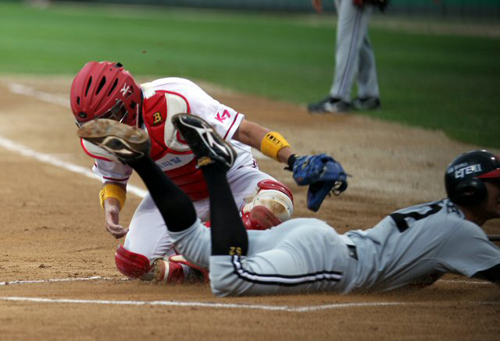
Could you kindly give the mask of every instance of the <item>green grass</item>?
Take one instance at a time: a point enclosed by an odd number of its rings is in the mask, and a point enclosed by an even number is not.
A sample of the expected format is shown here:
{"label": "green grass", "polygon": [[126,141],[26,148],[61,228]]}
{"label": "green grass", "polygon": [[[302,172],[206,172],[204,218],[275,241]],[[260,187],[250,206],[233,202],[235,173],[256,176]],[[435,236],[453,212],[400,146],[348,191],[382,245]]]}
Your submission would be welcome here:
{"label": "green grass", "polygon": [[[18,4],[0,3],[0,73],[47,74],[75,74],[88,60],[109,60],[120,61],[135,75],[176,76],[205,80],[238,90],[301,104],[320,99],[327,94],[332,80],[334,60],[335,23],[321,18],[302,16],[277,16],[225,12],[176,10],[167,8],[54,6],[44,10],[31,8]],[[384,110],[369,115],[406,124],[442,130],[452,138],[486,147],[500,148],[499,82],[500,76],[500,39],[413,34],[375,27],[369,30],[375,50]]]}

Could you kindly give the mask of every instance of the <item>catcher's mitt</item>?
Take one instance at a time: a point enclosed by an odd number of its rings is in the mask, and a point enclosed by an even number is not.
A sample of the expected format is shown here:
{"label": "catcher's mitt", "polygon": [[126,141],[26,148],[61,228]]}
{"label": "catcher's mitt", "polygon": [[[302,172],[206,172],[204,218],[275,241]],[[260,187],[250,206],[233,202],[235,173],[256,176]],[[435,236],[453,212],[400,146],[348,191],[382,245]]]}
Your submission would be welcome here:
{"label": "catcher's mitt", "polygon": [[331,193],[339,195],[347,189],[348,184],[346,179],[347,175],[342,166],[331,157],[323,154],[308,156],[294,157],[293,165],[289,165],[289,169],[293,171],[293,177],[297,184],[301,186],[309,185],[307,197],[307,208],[315,212],[318,211],[325,197]]}
{"label": "catcher's mitt", "polygon": [[353,0],[354,5],[362,7],[363,6],[366,4],[369,5],[377,6],[383,13],[391,1],[392,0]]}

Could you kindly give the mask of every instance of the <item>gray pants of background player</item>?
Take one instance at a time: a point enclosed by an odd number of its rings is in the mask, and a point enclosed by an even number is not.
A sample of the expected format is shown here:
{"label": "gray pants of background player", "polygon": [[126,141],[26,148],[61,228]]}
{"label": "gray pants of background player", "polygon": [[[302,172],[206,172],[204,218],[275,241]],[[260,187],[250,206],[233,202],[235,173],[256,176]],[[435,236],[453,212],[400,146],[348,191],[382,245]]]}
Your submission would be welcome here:
{"label": "gray pants of background player", "polygon": [[249,247],[246,257],[230,256],[210,256],[211,244],[210,231],[198,221],[191,227],[181,232],[170,232],[178,251],[190,262],[209,269],[212,292],[218,296],[258,295],[324,291],[344,292],[348,286],[348,269],[354,269],[351,263],[356,261],[349,255],[348,245],[352,244],[349,238],[339,234],[331,227],[324,222],[316,219],[301,218],[288,221],[274,228],[264,231],[248,231]]}
{"label": "gray pants of background player", "polygon": [[335,0],[338,15],[335,62],[334,81],[330,91],[330,96],[342,100],[349,103],[351,99],[351,92],[356,74],[357,76],[358,92],[358,98],[380,97],[377,76],[374,53],[368,35],[368,26],[373,10],[373,6],[367,5],[360,7],[354,5],[352,0]]}

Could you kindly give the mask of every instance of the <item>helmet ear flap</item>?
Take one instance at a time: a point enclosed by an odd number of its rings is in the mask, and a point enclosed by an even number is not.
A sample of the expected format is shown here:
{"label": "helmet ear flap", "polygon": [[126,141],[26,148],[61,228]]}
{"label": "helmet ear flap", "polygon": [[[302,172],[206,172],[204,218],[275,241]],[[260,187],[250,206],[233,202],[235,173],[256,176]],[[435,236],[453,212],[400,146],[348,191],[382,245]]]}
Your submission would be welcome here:
{"label": "helmet ear flap", "polygon": [[478,204],[482,202],[487,196],[487,190],[486,186],[482,180],[474,177],[462,181],[456,186],[454,191],[450,197],[451,201],[457,204],[466,206],[470,206]]}

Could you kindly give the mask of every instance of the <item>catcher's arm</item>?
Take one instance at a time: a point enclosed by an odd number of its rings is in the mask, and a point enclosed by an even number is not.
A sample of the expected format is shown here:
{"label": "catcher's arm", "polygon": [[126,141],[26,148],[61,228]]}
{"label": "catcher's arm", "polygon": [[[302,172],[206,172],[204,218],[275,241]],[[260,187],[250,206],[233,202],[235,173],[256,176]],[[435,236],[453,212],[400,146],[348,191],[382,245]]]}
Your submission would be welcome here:
{"label": "catcher's arm", "polygon": [[132,168],[119,162],[114,156],[103,149],[91,143],[87,143],[85,140],[81,139],[81,145],[85,153],[95,159],[95,163],[93,167],[93,172],[103,179],[107,177],[119,178],[123,178],[122,182],[104,182],[99,193],[99,200],[105,214],[105,227],[107,231],[117,239],[121,238],[127,234],[128,230],[119,225],[119,212],[124,206],[126,199],[126,182],[132,172]]}
{"label": "catcher's arm", "polygon": [[307,197],[307,205],[310,210],[317,211],[322,203],[326,196],[332,193],[338,195],[347,189],[347,175],[344,171],[341,165],[332,158],[324,154],[300,157],[293,154],[290,145],[282,135],[277,132],[273,132],[255,123],[245,120],[243,120],[233,138],[243,143],[251,146],[261,151],[263,154],[288,165],[288,169],[293,172],[293,177],[296,183],[301,186],[309,186]]}
{"label": "catcher's arm", "polygon": [[282,135],[277,132],[273,132],[253,122],[247,120],[243,120],[238,129],[233,136],[234,139],[252,147],[260,151],[265,155],[270,157],[280,162],[287,164],[289,157],[293,154],[289,144]]}
{"label": "catcher's arm", "polygon": [[125,204],[126,196],[126,186],[119,183],[105,183],[102,188],[99,194],[100,198],[100,202],[105,214],[105,226],[107,231],[117,239],[121,238],[127,234],[128,229],[119,224],[119,213]]}

